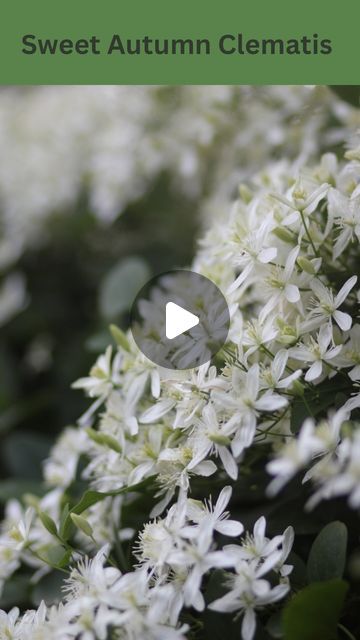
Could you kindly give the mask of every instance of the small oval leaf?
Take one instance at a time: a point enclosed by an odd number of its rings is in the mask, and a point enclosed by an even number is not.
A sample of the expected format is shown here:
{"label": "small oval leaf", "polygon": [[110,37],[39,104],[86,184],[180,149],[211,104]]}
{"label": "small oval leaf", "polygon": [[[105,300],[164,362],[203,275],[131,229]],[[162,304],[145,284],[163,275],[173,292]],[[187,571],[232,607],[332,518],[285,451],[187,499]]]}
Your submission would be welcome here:
{"label": "small oval leaf", "polygon": [[335,521],[326,525],[320,532],[316,538],[311,548],[307,565],[308,582],[314,582],[328,580],[335,578],[342,578],[346,560],[347,536],[347,528],[341,521]]}
{"label": "small oval leaf", "polygon": [[283,627],[285,640],[334,640],[337,636],[337,627],[343,606],[348,586],[346,582],[342,580],[336,579],[326,582],[316,583],[309,585],[295,595],[286,606],[283,613]]}

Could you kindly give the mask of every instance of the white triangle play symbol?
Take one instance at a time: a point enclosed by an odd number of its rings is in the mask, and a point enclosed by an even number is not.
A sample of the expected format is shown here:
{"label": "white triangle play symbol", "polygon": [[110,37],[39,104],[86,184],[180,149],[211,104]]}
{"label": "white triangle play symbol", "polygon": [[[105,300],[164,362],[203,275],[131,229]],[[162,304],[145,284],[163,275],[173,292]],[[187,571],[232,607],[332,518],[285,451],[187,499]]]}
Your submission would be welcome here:
{"label": "white triangle play symbol", "polygon": [[195,315],[173,302],[166,303],[166,338],[171,340],[189,330],[199,324],[199,318]]}

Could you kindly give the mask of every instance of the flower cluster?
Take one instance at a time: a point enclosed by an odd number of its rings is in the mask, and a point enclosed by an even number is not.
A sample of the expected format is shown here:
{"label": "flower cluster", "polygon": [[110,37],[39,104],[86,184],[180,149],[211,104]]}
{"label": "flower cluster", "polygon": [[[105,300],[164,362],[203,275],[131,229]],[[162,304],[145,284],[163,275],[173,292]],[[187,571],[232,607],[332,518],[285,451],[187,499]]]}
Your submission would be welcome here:
{"label": "flower cluster", "polygon": [[[53,538],[61,545],[64,555],[55,567],[72,566],[63,604],[48,610],[43,607],[20,618],[15,610],[2,620],[11,629],[19,626],[23,638],[106,638],[109,632],[115,638],[184,638],[188,632],[186,614],[191,610],[197,622],[205,608],[242,617],[242,638],[253,640],[258,609],[261,615],[288,594],[291,566],[285,563],[293,542],[292,527],[271,539],[265,536],[265,517],[256,520],[253,535],[243,535],[241,511],[231,493],[230,481],[236,489],[243,468],[252,473],[252,458],[261,459],[269,474],[268,493],[275,495],[302,469],[314,487],[309,506],[325,498],[347,495],[351,506],[359,507],[360,432],[358,419],[360,371],[358,305],[358,282],[360,226],[360,153],[355,146],[344,162],[326,153],[317,164],[300,167],[274,163],[243,187],[226,220],[213,222],[201,243],[191,268],[214,281],[227,297],[231,318],[228,342],[212,362],[193,370],[172,371],[152,364],[139,352],[129,332],[111,328],[117,347],[109,347],[86,376],[73,385],[86,391],[92,403],[75,428],[68,428],[55,446],[43,472],[51,491],[39,503],[32,497],[35,513],[26,538],[30,542],[10,559],[3,572],[9,576],[32,552],[37,564]],[[153,503],[149,521],[139,514],[136,524],[126,516],[143,492]],[[68,498],[79,475],[91,488],[76,505]],[[222,592],[212,602],[207,601],[207,582],[220,571]],[[205,477],[209,486],[222,487],[216,502],[200,500]],[[121,540],[132,540],[132,561],[121,559]],[[78,559],[84,547],[94,560]],[[106,543],[112,551],[100,549]]]}
{"label": "flower cluster", "polygon": [[[223,86],[167,87],[147,86],[65,87],[9,88],[2,92],[0,104],[0,141],[8,160],[0,167],[0,190],[2,241],[0,247],[0,267],[18,255],[27,244],[37,242],[46,235],[45,223],[51,213],[72,211],[82,193],[86,192],[91,210],[102,221],[112,220],[132,202],[143,196],[162,172],[169,173],[177,192],[197,200],[206,194],[207,208],[213,209],[216,203],[226,201],[238,183],[256,170],[275,153],[283,152],[289,158],[303,161],[317,153],[320,145],[326,148],[344,136],[344,126],[356,121],[356,111],[339,102],[322,87],[237,87]],[[338,124],[326,131],[330,121]]]}
{"label": "flower cluster", "polygon": [[[225,545],[222,550],[216,550],[214,536],[215,532],[237,539],[243,531],[242,523],[228,519],[228,514],[225,510],[231,496],[231,487],[225,487],[221,492],[215,505],[186,498],[185,493],[169,510],[165,518],[151,521],[141,531],[135,549],[138,567],[123,574],[110,557],[110,544],[102,547],[91,560],[86,556],[76,562],[63,584],[63,602],[58,606],[46,607],[43,602],[37,611],[28,611],[21,618],[16,607],[7,614],[0,612],[0,637],[18,637],[24,640],[52,638],[56,640],[84,639],[105,640],[108,636],[108,630],[112,628],[113,636],[133,640],[185,640],[189,626],[181,622],[181,610],[192,607],[200,613],[206,607],[202,589],[203,577],[216,568],[233,569],[235,573],[231,575],[226,608],[222,609],[222,599],[214,601],[210,606],[214,610],[236,611],[243,614],[243,639],[249,640],[253,637],[256,625],[255,610],[282,599],[289,590],[288,576],[293,567],[285,563],[292,546],[293,532],[290,526],[283,534],[270,539],[265,536],[265,518],[261,518],[256,522],[253,535],[248,535],[235,545]],[[29,535],[22,525],[17,528],[18,550]],[[273,575],[271,584],[265,577]],[[278,582],[277,586],[272,586],[275,578]],[[29,511],[26,520],[29,526]]]}

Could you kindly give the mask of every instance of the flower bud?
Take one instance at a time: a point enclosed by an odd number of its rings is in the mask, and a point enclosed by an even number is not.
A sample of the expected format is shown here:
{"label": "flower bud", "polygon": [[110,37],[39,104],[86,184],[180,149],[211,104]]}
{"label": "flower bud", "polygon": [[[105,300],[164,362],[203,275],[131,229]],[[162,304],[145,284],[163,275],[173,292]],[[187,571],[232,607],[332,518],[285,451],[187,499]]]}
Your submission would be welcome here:
{"label": "flower bud", "polygon": [[93,536],[93,529],[89,523],[84,517],[74,513],[70,514],[71,519],[76,527],[83,532],[86,536],[91,537]]}

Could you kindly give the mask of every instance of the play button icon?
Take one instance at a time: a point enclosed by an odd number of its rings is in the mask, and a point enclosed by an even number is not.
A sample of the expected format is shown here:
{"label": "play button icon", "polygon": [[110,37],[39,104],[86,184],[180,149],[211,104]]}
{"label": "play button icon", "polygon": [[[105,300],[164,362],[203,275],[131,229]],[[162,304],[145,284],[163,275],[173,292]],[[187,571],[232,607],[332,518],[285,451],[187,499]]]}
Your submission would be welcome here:
{"label": "play button icon", "polygon": [[140,291],[133,304],[131,312],[131,329],[136,344],[146,357],[160,366],[171,369],[190,369],[210,361],[223,346],[226,341],[230,323],[229,310],[224,296],[220,290],[212,281],[198,273],[187,270],[173,270],[152,278]]}
{"label": "play button icon", "polygon": [[166,338],[171,340],[186,332],[199,324],[199,317],[195,315],[173,302],[168,302],[166,305]]}

